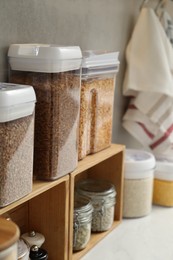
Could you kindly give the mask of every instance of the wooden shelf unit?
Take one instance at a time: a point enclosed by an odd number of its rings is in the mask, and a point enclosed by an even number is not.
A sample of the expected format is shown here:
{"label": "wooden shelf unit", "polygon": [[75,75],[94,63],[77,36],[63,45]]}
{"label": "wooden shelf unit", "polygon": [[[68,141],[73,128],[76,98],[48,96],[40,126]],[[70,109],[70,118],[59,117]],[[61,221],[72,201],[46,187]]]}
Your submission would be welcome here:
{"label": "wooden shelf unit", "polygon": [[[48,252],[50,260],[76,260],[81,258],[85,254],[97,243],[107,235],[113,229],[120,224],[122,217],[122,198],[123,176],[123,169],[124,151],[125,147],[121,145],[112,144],[111,147],[92,155],[88,156],[79,162],[77,169],[70,174],[63,177],[57,180],[48,182],[44,181],[34,181],[33,186],[33,191],[23,198],[5,207],[0,209],[0,215],[8,215],[20,228],[21,234],[33,230],[44,234],[46,240],[43,246]],[[87,248],[77,253],[73,254],[72,249],[73,227],[73,209],[74,189],[76,181],[80,179],[89,178],[87,177],[106,179],[110,181],[115,185],[117,193],[114,221],[112,228],[109,231],[96,234],[93,234]]]}
{"label": "wooden shelf unit", "polygon": [[56,260],[68,260],[68,240],[69,206],[69,177],[68,175],[52,182],[35,181],[33,185],[33,189],[32,193],[21,199],[15,202],[10,205],[0,209],[0,215],[8,214],[11,218],[20,228],[21,234],[29,231],[34,230],[41,233],[45,236],[46,240],[43,246],[49,253],[49,259]]}
{"label": "wooden shelf unit", "polygon": [[[70,174],[70,205],[69,228],[69,260],[75,260],[80,259],[85,254],[110,232],[119,225],[122,219],[122,206],[123,184],[123,177],[124,153],[125,147],[122,145],[118,145],[112,144],[110,148],[104,150],[98,153],[88,156],[81,161],[79,163],[78,167],[75,171]],[[72,243],[73,239],[73,217],[74,199],[74,195],[75,183],[80,180],[87,178],[100,179],[104,179],[112,182],[115,186],[117,194],[116,198],[116,202],[114,218],[114,222],[111,229],[105,232],[97,233],[91,235],[91,238],[86,248],[78,252],[73,253],[73,247]]]}

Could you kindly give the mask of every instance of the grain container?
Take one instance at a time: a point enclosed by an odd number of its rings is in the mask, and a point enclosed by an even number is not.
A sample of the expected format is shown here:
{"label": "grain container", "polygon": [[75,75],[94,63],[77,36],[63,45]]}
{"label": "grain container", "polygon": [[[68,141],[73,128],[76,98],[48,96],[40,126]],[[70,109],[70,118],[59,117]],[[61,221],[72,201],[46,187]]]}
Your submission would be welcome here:
{"label": "grain container", "polygon": [[100,180],[86,179],[88,180],[84,180],[77,183],[76,190],[78,194],[83,195],[89,198],[90,199],[94,209],[92,216],[92,226],[91,228],[92,232],[99,232],[106,231],[110,229],[113,223],[114,219],[114,213],[116,201],[116,193],[114,185],[104,180]]}
{"label": "grain container", "polygon": [[79,160],[85,157],[86,155],[98,152],[110,146],[111,145],[112,131],[112,120],[113,112],[114,94],[116,75],[118,71],[119,67],[118,54],[117,52],[101,52],[87,51],[83,53],[82,70],[81,95],[80,115],[79,134],[79,147],[78,156]]}
{"label": "grain container", "polygon": [[74,204],[73,224],[73,251],[78,251],[84,249],[87,245],[90,239],[91,233],[91,227],[92,217],[93,207],[89,199],[85,197],[76,195],[75,197]]}
{"label": "grain container", "polygon": [[30,84],[33,86],[36,92],[37,98],[35,133],[34,171],[34,175],[39,179],[52,180],[56,179],[71,172],[76,168],[78,160],[77,140],[78,132],[80,101],[80,74],[81,58],[82,56],[80,48],[77,46],[64,47],[53,45],[27,44],[14,44],[10,46],[8,54],[10,67],[10,81],[19,83]]}
{"label": "grain container", "polygon": [[17,243],[20,234],[18,226],[13,222],[11,221],[9,221],[3,218],[0,218],[0,260],[16,260],[17,258]]}
{"label": "grain container", "polygon": [[13,84],[0,83],[0,153],[0,172],[1,176],[0,189],[0,207],[3,207],[23,197],[28,194],[32,191],[33,163],[34,135],[34,119],[35,103],[36,99],[34,89],[30,86],[28,86]]}
{"label": "grain container", "polygon": [[159,205],[163,206],[172,207],[173,205],[173,161],[170,160],[166,158],[157,158],[156,161],[156,168],[154,176],[154,186],[153,199],[153,203]]}
{"label": "grain container", "polygon": [[141,150],[127,149],[125,155],[125,161],[124,188],[123,211],[123,217],[128,218],[133,218],[142,217],[147,215],[151,212],[152,204],[153,184],[153,180],[155,165],[155,157],[151,153]]}

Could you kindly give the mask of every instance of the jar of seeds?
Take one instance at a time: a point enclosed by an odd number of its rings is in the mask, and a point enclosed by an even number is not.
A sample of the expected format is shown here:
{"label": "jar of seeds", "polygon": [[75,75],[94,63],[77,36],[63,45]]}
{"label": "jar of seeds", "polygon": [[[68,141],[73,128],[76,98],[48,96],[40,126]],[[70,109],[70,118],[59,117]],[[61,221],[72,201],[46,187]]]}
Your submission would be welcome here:
{"label": "jar of seeds", "polygon": [[33,169],[34,136],[35,108],[36,96],[33,87],[31,86],[7,83],[0,83],[0,207],[4,207],[21,198],[27,195],[32,191]]}
{"label": "jar of seeds", "polygon": [[105,231],[110,229],[113,223],[114,217],[114,212],[116,200],[116,193],[114,185],[104,180],[100,180],[86,179],[88,180],[84,180],[77,183],[76,190],[78,194],[84,195],[90,199],[92,203],[94,210],[92,216],[92,229],[91,227],[92,232],[98,232]]}
{"label": "jar of seeds", "polygon": [[12,44],[9,49],[8,54],[9,63],[10,67],[9,80],[16,83],[32,85],[36,93],[37,99],[37,104],[35,114],[35,134],[34,157],[34,176],[39,179],[48,180],[54,180],[71,172],[77,167],[78,161],[78,135],[80,103],[80,92],[81,82],[80,71],[82,54],[79,46],[63,46],[44,44]]}
{"label": "jar of seeds", "polygon": [[90,239],[91,231],[91,225],[93,208],[91,203],[89,199],[85,197],[76,195],[75,198],[74,203],[73,228],[73,251],[78,251],[85,248],[87,245]]}

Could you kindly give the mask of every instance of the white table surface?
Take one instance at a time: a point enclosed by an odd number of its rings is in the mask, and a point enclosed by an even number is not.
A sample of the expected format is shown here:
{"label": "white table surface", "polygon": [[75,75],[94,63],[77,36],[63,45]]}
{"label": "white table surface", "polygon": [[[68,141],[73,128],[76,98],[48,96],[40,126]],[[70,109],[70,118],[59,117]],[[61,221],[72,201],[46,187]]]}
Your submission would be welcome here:
{"label": "white table surface", "polygon": [[82,260],[173,260],[173,208],[170,208],[153,206],[151,214],[145,217],[136,219],[123,219],[122,223],[100,242],[83,257]]}

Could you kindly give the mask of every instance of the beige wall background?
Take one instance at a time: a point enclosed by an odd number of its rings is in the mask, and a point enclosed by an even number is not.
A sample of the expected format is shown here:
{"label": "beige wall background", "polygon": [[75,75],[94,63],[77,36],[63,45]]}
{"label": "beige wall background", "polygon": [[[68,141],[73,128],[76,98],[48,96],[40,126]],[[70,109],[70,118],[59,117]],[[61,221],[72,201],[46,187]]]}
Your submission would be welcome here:
{"label": "beige wall background", "polygon": [[[120,52],[120,70],[117,77],[114,107],[113,130],[113,142],[118,143],[124,143],[128,147],[141,147],[121,126],[121,121],[128,101],[122,95],[122,85],[125,68],[125,49],[131,35],[132,30],[139,12],[139,7],[143,0],[0,0],[0,81],[7,81],[8,70],[7,55],[8,46],[12,43],[49,43],[63,45],[79,45],[82,50],[97,49],[103,49]],[[173,12],[173,3],[168,3],[168,9]],[[154,5],[158,1],[152,0]]]}

